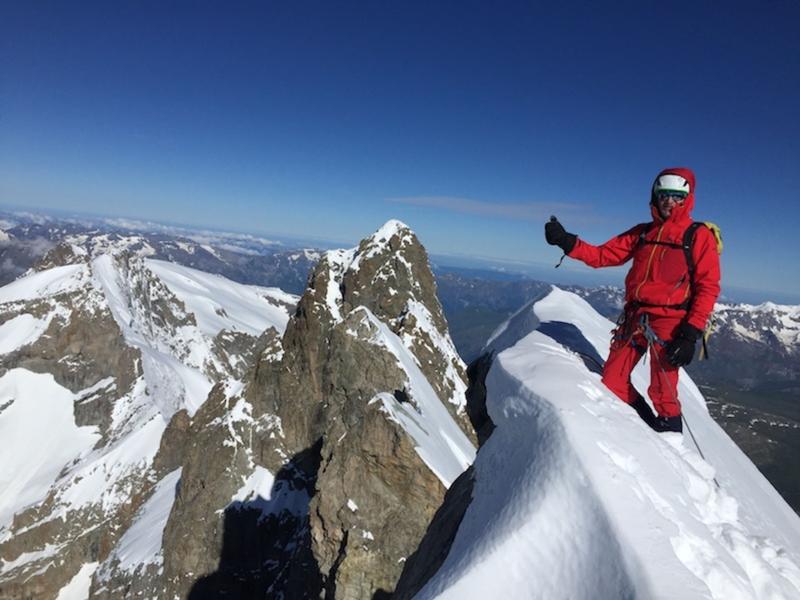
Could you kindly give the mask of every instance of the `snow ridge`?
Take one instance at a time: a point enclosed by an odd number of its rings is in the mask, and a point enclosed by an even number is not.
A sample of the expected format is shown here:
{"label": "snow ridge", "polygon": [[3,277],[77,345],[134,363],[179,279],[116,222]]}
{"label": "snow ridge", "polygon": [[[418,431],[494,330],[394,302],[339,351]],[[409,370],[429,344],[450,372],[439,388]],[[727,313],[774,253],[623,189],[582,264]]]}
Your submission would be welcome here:
{"label": "snow ridge", "polygon": [[[748,599],[800,597],[800,520],[760,473],[709,416],[702,395],[684,372],[679,389],[686,417],[708,460],[703,459],[689,438],[674,434],[654,434],[632,411],[609,392],[572,349],[576,329],[600,357],[606,357],[612,323],[598,315],[579,297],[555,288],[549,295],[523,308],[499,334],[494,347],[499,352],[487,378],[487,409],[497,428],[476,457],[474,495],[445,563],[417,598],[468,598],[491,597],[526,598],[617,598]],[[648,366],[641,363],[634,373],[634,386],[646,391]]]}

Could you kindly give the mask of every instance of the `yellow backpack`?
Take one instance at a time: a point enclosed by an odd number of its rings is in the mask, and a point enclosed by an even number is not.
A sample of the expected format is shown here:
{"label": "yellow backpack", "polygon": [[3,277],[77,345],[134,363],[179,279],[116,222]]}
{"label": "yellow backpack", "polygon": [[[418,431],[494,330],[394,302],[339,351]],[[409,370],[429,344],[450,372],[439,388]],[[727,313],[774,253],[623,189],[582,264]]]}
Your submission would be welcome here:
{"label": "yellow backpack", "polygon": [[[715,238],[717,251],[721,255],[723,248],[723,241],[720,227],[714,223],[710,222],[694,222],[686,231],[684,238],[684,250],[691,277],[693,277],[694,269],[694,263],[691,254],[691,246],[696,229],[700,226],[705,226],[711,231]],[[712,332],[715,321],[713,313],[709,319],[702,336],[702,344],[698,360],[708,360],[708,354],[707,341]]]}

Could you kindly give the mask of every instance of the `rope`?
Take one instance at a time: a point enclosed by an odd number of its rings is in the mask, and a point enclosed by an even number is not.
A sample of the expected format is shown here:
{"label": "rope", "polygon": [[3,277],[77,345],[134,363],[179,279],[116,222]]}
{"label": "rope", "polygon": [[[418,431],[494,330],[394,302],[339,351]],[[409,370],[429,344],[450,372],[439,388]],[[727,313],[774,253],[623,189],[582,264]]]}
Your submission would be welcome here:
{"label": "rope", "polygon": [[[667,376],[665,371],[655,350],[652,346],[655,340],[663,345],[664,343],[654,332],[647,321],[646,315],[642,315],[641,321],[644,328],[644,335],[650,347],[650,353],[654,358],[658,367],[664,378],[667,383]],[[707,462],[706,458],[695,437],[687,420],[681,410],[681,415],[682,421],[685,425],[702,459]],[[673,391],[670,385],[668,386],[672,394],[674,403],[678,404],[677,394],[677,390]],[[715,476],[712,478],[717,488],[720,489],[720,485]]]}

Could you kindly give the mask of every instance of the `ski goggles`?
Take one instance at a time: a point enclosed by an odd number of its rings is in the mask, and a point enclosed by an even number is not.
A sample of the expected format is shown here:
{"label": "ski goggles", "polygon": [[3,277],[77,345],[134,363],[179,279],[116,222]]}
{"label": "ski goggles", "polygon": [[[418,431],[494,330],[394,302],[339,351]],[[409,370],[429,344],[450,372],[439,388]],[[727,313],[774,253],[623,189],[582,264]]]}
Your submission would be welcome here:
{"label": "ski goggles", "polygon": [[674,190],[660,190],[655,193],[656,200],[660,202],[671,201],[677,204],[683,204],[686,199],[688,195],[686,192]]}

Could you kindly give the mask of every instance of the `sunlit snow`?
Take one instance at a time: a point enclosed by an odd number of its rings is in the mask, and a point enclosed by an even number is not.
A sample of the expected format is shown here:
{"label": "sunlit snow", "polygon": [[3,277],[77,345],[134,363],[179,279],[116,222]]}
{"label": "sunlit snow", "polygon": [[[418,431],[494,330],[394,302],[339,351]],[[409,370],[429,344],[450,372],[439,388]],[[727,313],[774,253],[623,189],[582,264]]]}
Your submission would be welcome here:
{"label": "sunlit snow", "polygon": [[2,529],[10,524],[12,516],[27,506],[43,500],[65,465],[89,451],[100,437],[95,427],[78,427],[75,422],[73,408],[74,394],[56,383],[52,375],[34,373],[24,369],[12,369],[0,377],[0,481],[0,539],[2,539]]}
{"label": "sunlit snow", "polygon": [[408,377],[406,391],[411,401],[407,403],[401,403],[389,392],[378,393],[370,402],[380,402],[383,409],[392,419],[399,423],[415,442],[418,455],[447,487],[471,464],[475,456],[475,449],[444,406],[420,369],[414,357],[399,337],[365,307],[359,307],[356,311],[361,311],[372,326],[373,334],[369,341],[388,350],[397,360],[398,364]]}
{"label": "sunlit snow", "polygon": [[[685,373],[681,373],[680,395],[687,420],[705,455],[704,461],[689,434],[656,434],[601,384],[599,375],[586,367],[581,356],[567,347],[576,342],[575,329],[587,343],[588,351],[604,359],[613,323],[601,317],[579,297],[557,289],[518,312],[496,335],[491,346],[498,352],[487,380],[487,409],[497,428],[479,452],[475,464],[473,500],[464,517],[446,562],[417,598],[615,598],[748,599],[800,597],[800,520],[748,459],[709,416],[701,394]],[[647,389],[648,365],[639,365],[633,379],[639,391]]]}
{"label": "sunlit snow", "polygon": [[148,259],[145,263],[149,269],[159,277],[196,318],[198,326],[203,333],[212,337],[224,329],[239,331],[257,336],[270,327],[274,327],[280,334],[284,331],[289,318],[288,311],[270,302],[265,298],[272,297],[292,304],[298,299],[277,289],[237,284],[220,276],[160,260]]}
{"label": "sunlit snow", "polygon": [[99,563],[94,562],[84,564],[78,572],[67,585],[60,590],[55,600],[86,600],[89,596],[92,577]]}
{"label": "sunlit snow", "polygon": [[156,486],[151,496],[139,510],[132,524],[123,535],[101,569],[98,577],[103,580],[106,566],[114,562],[119,569],[132,572],[144,564],[159,564],[163,563],[162,546],[163,533],[176,496],[182,470],[179,468],[165,476]]}
{"label": "sunlit snow", "polygon": [[21,347],[35,342],[46,330],[50,322],[50,318],[38,319],[29,314],[25,313],[12,318],[0,325],[0,354],[5,354],[16,350]]}
{"label": "sunlit snow", "polygon": [[40,272],[35,272],[14,281],[0,288],[0,304],[4,303],[39,299],[75,290],[82,285],[88,276],[88,267],[83,264],[56,267]]}

